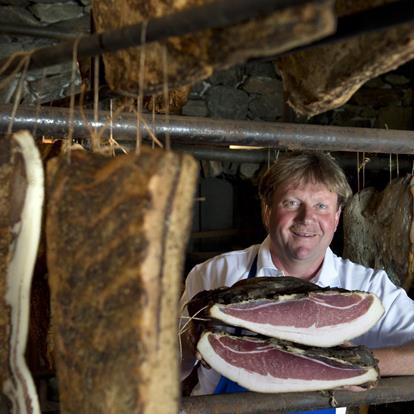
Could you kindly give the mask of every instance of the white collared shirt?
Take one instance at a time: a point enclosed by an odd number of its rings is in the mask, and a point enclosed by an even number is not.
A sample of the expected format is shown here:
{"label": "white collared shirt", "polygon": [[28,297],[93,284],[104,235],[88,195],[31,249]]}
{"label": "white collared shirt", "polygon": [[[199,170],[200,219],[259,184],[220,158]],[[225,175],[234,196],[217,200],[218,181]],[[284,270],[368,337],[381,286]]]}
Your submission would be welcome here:
{"label": "white collared shirt", "polygon": [[[326,252],[323,264],[319,272],[311,281],[322,287],[338,287],[350,290],[359,290],[375,293],[383,303],[385,310],[384,314],[374,327],[363,335],[351,341],[355,344],[362,344],[372,348],[378,348],[388,346],[397,346],[414,340],[414,302],[409,298],[404,290],[395,286],[384,271],[367,268],[337,256],[328,248]],[[240,280],[247,278],[251,266],[256,255],[258,256],[256,277],[269,276],[283,276],[282,272],[275,267],[270,254],[270,238],[268,237],[259,245],[253,245],[246,249],[222,254],[194,267],[187,277],[185,290],[181,299],[181,304],[188,302],[194,295],[203,290],[209,290],[224,286],[231,286]],[[192,395],[212,394],[221,376],[216,371],[199,366],[198,373],[199,382],[193,391]]]}

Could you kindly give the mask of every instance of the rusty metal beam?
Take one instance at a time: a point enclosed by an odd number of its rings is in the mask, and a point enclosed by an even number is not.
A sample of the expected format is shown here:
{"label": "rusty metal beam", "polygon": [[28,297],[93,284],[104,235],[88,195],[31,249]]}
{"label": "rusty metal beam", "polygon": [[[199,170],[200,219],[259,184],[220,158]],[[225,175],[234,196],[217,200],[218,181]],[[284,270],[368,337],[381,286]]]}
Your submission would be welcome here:
{"label": "rusty metal beam", "polygon": [[[174,150],[186,152],[192,155],[197,159],[202,160],[217,161],[237,163],[271,163],[275,161],[279,154],[277,149],[231,149],[216,147],[212,147],[185,145],[175,145],[171,146]],[[377,154],[373,156],[369,155],[368,160],[364,163],[366,171],[380,171],[389,172],[391,168],[391,172],[395,176],[397,168],[399,172],[412,172],[414,158],[410,155],[405,156],[403,155],[398,158],[394,156],[390,159],[388,154]],[[331,152],[331,154],[343,169],[352,169],[356,170],[358,163],[358,159],[354,153],[335,152]],[[125,144],[125,149],[134,150],[135,143]],[[361,153],[359,163],[363,162]]]}
{"label": "rusty metal beam", "polygon": [[[239,145],[281,149],[313,150],[405,154],[414,154],[414,131],[372,129],[301,124],[244,121],[176,116],[171,116],[168,121],[164,116],[156,116],[153,128],[155,135],[162,141],[168,131],[174,144],[220,146]],[[65,108],[41,107],[39,114],[35,107],[20,107],[13,122],[13,130],[26,129],[31,131],[36,130],[36,134],[64,138],[67,134],[69,126],[69,110]],[[89,139],[91,128],[100,128],[106,126],[104,137],[109,135],[109,112],[100,111],[98,123],[94,123],[93,111],[85,111],[85,118],[76,110],[73,117],[74,138]],[[123,113],[111,122],[114,137],[120,142],[134,142],[137,130],[136,115],[129,113]],[[5,132],[11,120],[12,107],[8,105],[0,105],[0,132]],[[149,140],[148,132],[141,122],[142,135],[145,140]],[[148,125],[152,125],[151,115],[143,115]]]}
{"label": "rusty metal beam", "polygon": [[330,393],[314,392],[274,394],[245,393],[190,397],[183,397],[180,414],[257,414],[269,414],[325,408],[330,407],[334,400],[338,407],[350,406],[381,404],[395,402],[414,401],[414,377],[392,377],[382,379],[377,387],[364,392],[355,392],[339,390]]}
{"label": "rusty metal beam", "polygon": [[[189,8],[169,15],[151,19],[146,22],[146,43],[162,40],[172,36],[178,36],[211,28],[225,27],[277,11],[308,3],[317,3],[321,0],[217,0],[201,6]],[[134,46],[140,46],[142,42],[141,35],[144,22],[88,36],[82,35],[76,40],[70,40],[54,46],[36,49],[31,56],[29,70],[38,69],[57,64],[71,62],[74,48],[77,41],[77,53],[78,59],[99,55],[108,52],[112,52]],[[11,62],[7,69],[3,69],[2,76],[15,72],[20,58]],[[0,61],[0,69],[11,58],[7,57]]]}
{"label": "rusty metal beam", "polygon": [[332,34],[308,44],[302,45],[275,55],[252,59],[250,61],[273,61],[279,57],[289,55],[301,51],[317,47],[334,43],[357,36],[372,32],[377,32],[385,30],[391,27],[410,22],[414,20],[414,11],[411,0],[401,0],[365,10],[345,16],[341,16],[337,18],[337,27],[335,33]]}
{"label": "rusty metal beam", "polygon": [[6,24],[2,23],[0,26],[0,33],[15,35],[28,36],[38,38],[48,38],[57,40],[62,41],[66,40],[75,39],[79,34],[73,32],[67,33],[59,31],[41,27],[28,26],[24,26],[12,24]]}

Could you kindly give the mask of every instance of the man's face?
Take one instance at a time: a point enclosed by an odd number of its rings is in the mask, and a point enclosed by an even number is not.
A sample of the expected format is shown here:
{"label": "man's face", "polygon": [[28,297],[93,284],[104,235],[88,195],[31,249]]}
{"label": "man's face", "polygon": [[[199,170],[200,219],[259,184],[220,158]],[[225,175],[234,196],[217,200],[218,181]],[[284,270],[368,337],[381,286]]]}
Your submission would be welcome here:
{"label": "man's face", "polygon": [[282,186],[275,192],[271,208],[266,207],[264,213],[264,219],[270,235],[272,255],[276,255],[285,265],[291,265],[297,263],[313,265],[317,265],[322,262],[326,249],[330,244],[338,224],[341,211],[337,207],[338,198],[336,193],[330,192],[324,184],[318,183],[308,183],[295,186],[289,184]]}

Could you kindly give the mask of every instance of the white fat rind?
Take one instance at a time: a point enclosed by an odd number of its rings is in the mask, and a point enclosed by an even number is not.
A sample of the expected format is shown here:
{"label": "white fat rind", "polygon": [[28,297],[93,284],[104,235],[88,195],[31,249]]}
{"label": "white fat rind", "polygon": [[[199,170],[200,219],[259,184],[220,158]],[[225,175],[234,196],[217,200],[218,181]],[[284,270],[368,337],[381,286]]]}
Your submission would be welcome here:
{"label": "white fat rind", "polygon": [[224,376],[244,387],[250,391],[266,393],[293,392],[316,391],[336,388],[344,386],[357,385],[374,382],[378,381],[378,374],[375,368],[369,368],[361,375],[355,377],[338,380],[307,380],[288,378],[284,379],[280,378],[276,378],[270,375],[262,375],[248,371],[248,370],[236,367],[230,364],[219,356],[209,344],[208,337],[212,333],[207,333],[203,335],[198,343],[197,348],[200,353],[209,366]]}
{"label": "white fat rind", "polygon": [[[224,313],[222,309],[229,305],[214,304],[210,309],[210,316],[231,325],[241,327],[266,336],[282,339],[306,345],[322,347],[327,347],[336,346],[359,336],[363,334],[376,324],[384,312],[384,308],[381,302],[375,294],[369,294],[373,296],[373,302],[367,312],[354,320],[350,322],[341,323],[322,327],[317,327],[313,326],[305,328],[270,324],[263,324],[244,320],[228,314]],[[287,300],[282,297],[282,301]],[[293,295],[285,295],[290,297]]]}
{"label": "white fat rind", "polygon": [[[11,314],[12,326],[10,338],[10,347],[11,353],[10,366],[14,380],[8,379],[3,385],[3,391],[12,402],[14,412],[22,414],[40,414],[40,408],[34,383],[24,357],[27,340],[29,322],[31,282],[40,238],[41,229],[42,209],[44,198],[44,178],[42,162],[39,153],[31,135],[26,131],[17,132],[13,137],[17,142],[25,163],[27,188],[20,222],[14,226],[13,231],[17,232],[12,250],[13,254],[8,268],[6,302],[11,306]],[[28,406],[25,394],[30,402],[30,406]]]}

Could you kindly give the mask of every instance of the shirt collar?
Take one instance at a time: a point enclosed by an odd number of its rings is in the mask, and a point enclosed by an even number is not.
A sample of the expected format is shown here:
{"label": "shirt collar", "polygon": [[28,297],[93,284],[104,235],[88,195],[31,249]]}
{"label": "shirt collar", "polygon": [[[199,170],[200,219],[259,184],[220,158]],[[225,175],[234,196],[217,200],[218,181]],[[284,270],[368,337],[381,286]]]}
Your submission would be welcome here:
{"label": "shirt collar", "polygon": [[[259,247],[258,253],[257,272],[257,276],[268,276],[272,275],[276,276],[280,276],[281,272],[274,264],[271,257],[270,248],[270,236],[268,235],[264,240]],[[331,249],[328,247],[320,270],[311,281],[312,282],[321,286],[329,286],[337,277],[337,272],[334,260],[334,255]]]}
{"label": "shirt collar", "polygon": [[328,286],[334,282],[337,278],[337,270],[335,264],[334,258],[334,254],[330,248],[328,247],[320,270],[311,281],[312,282],[321,286]]}
{"label": "shirt collar", "polygon": [[258,253],[257,272],[257,276],[279,275],[280,271],[277,269],[272,260],[270,250],[270,238],[268,235],[259,247]]}

